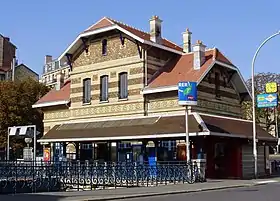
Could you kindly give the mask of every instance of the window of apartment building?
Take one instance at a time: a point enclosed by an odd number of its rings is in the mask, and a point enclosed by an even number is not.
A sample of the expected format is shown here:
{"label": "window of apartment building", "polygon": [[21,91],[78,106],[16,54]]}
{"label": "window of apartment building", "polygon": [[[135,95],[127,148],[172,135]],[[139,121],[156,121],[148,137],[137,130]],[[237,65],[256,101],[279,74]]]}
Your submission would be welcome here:
{"label": "window of apartment building", "polygon": [[100,101],[108,101],[108,75],[104,75],[100,77]]}
{"label": "window of apartment building", "polygon": [[220,96],[220,74],[219,73],[215,73],[215,93],[217,98],[221,97]]}
{"label": "window of apartment building", "polygon": [[89,78],[87,78],[83,80],[83,103],[90,103],[91,99],[91,79]]}
{"label": "window of apartment building", "polygon": [[6,74],[0,74],[0,81],[4,81],[6,76],[4,75]]}
{"label": "window of apartment building", "polygon": [[107,39],[103,39],[102,42],[102,55],[107,55]]}
{"label": "window of apartment building", "polygon": [[125,72],[121,73],[119,75],[119,99],[124,99],[128,98],[128,82],[127,73]]}

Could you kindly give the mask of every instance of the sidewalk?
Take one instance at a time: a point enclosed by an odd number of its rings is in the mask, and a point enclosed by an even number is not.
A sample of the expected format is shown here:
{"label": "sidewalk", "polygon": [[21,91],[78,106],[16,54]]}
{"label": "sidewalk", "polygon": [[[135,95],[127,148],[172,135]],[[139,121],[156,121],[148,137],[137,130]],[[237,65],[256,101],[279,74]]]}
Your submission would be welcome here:
{"label": "sidewalk", "polygon": [[280,182],[280,177],[275,179],[246,180],[210,180],[204,183],[188,184],[181,184],[162,186],[152,187],[130,188],[123,188],[108,190],[85,191],[75,192],[64,192],[44,193],[30,194],[4,195],[0,196],[0,200],[5,200],[14,201],[18,200],[23,201],[27,200],[30,201],[36,200],[45,201],[85,201],[108,200],[115,200],[119,199],[140,197],[149,196],[163,195],[172,194],[187,193],[217,190],[251,186],[265,184],[267,183]]}

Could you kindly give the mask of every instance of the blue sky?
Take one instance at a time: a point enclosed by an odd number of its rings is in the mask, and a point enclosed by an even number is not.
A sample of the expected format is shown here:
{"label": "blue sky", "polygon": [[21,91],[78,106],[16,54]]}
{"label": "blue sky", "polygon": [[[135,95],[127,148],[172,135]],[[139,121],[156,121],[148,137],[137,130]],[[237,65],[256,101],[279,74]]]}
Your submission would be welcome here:
{"label": "blue sky", "polygon": [[[38,73],[41,73],[45,55],[48,54],[58,57],[75,38],[78,34],[104,16],[108,16],[112,18],[146,31],[149,31],[149,20],[152,15],[158,15],[163,21],[162,28],[164,37],[179,44],[182,44],[182,37],[181,33],[188,27],[193,33],[193,43],[198,39],[202,40],[208,47],[217,47],[239,68],[246,79],[250,76],[251,61],[254,53],[259,44],[268,36],[280,30],[280,0],[261,1],[263,0],[251,1],[237,0],[233,1],[215,0],[216,1],[194,0],[163,0],[159,1],[143,0],[138,1],[128,0],[104,0],[100,1],[90,0],[49,0],[45,1],[31,0],[10,0],[1,2],[1,7],[0,17],[1,21],[0,28],[0,33],[11,38],[12,42],[18,47],[17,54],[19,62],[23,62]],[[280,58],[280,35],[269,42],[261,51],[256,63],[256,71],[261,72],[276,72],[280,73],[280,67],[278,59]]]}

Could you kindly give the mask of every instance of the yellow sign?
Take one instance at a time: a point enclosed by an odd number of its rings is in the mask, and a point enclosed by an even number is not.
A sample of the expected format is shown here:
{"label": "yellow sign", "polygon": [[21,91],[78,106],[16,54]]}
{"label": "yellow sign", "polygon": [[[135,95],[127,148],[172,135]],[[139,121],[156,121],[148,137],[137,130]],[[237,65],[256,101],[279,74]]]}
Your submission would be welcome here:
{"label": "yellow sign", "polygon": [[276,93],[277,91],[277,83],[276,82],[272,82],[270,83],[266,83],[266,88],[265,86],[266,92],[267,93]]}

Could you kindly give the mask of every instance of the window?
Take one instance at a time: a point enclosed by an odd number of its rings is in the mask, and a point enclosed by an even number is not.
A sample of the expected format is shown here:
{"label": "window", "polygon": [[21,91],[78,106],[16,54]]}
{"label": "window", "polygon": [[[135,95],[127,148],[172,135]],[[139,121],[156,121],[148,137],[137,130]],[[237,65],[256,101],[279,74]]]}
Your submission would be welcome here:
{"label": "window", "polygon": [[102,55],[107,55],[107,39],[103,39],[102,42]]}
{"label": "window", "polygon": [[0,74],[0,81],[4,81],[5,79],[5,74]]}
{"label": "window", "polygon": [[224,75],[223,80],[223,85],[226,89],[227,85],[227,79]]}
{"label": "window", "polygon": [[220,74],[219,73],[215,73],[215,93],[217,98],[221,97],[220,96]]}
{"label": "window", "polygon": [[83,80],[83,103],[90,103],[91,99],[91,82],[90,78],[87,78]]}
{"label": "window", "polygon": [[126,99],[128,96],[128,88],[127,73],[125,72],[121,73],[119,75],[119,99]]}
{"label": "window", "polygon": [[104,75],[100,77],[100,101],[108,101],[108,75]]}
{"label": "window", "polygon": [[177,145],[176,140],[170,140],[166,141],[162,141],[161,143],[161,146],[168,149],[168,151],[175,151],[177,147]]}

